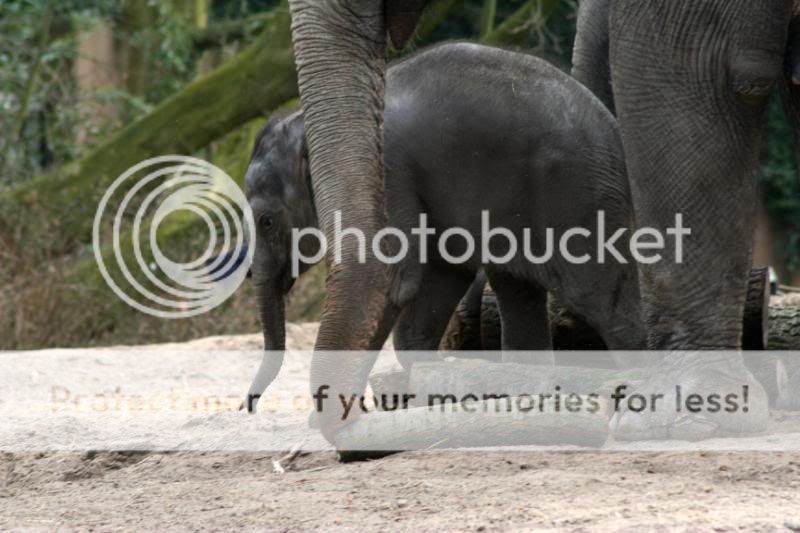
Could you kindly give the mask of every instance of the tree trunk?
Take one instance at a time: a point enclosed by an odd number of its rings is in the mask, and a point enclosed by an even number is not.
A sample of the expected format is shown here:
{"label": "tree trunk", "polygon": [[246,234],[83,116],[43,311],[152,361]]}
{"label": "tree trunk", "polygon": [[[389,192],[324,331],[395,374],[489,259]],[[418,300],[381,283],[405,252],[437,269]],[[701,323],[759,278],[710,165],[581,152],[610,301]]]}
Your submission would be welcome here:
{"label": "tree trunk", "polygon": [[156,4],[139,0],[122,0],[120,7],[120,15],[117,30],[119,37],[117,44],[117,60],[127,92],[136,96],[142,96],[146,91],[149,84],[153,81],[152,74],[152,68],[153,58],[159,47],[159,43],[155,41],[156,32],[151,29],[158,23],[158,8]]}
{"label": "tree trunk", "polygon": [[81,31],[78,36],[78,49],[73,72],[75,83],[80,93],[91,96],[78,102],[81,116],[86,117],[80,124],[75,136],[77,145],[83,147],[98,140],[93,131],[102,131],[112,125],[118,114],[118,106],[113,103],[102,103],[95,95],[98,90],[118,89],[121,85],[114,58],[114,29],[111,23],[103,18],[92,22],[91,26]]}

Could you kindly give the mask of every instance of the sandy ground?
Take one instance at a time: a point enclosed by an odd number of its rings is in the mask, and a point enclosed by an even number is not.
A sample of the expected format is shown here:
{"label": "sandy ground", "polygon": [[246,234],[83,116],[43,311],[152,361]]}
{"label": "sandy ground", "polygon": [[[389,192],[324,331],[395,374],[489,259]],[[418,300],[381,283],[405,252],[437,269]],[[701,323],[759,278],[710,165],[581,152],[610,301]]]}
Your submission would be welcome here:
{"label": "sandy ground", "polygon": [[[448,451],[403,453],[370,462],[339,464],[333,451],[306,452],[280,463],[285,472],[276,470],[273,460],[284,457],[290,445],[281,451],[232,451],[203,451],[203,447],[180,446],[178,451],[93,451],[81,448],[79,439],[70,451],[48,451],[45,446],[13,447],[14,443],[42,442],[48,428],[25,428],[25,435],[13,432],[25,422],[5,415],[0,423],[0,449],[14,450],[0,453],[0,528],[125,530],[162,529],[199,530],[241,528],[280,530],[423,530],[480,531],[549,529],[570,530],[630,530],[644,528],[670,530],[800,530],[800,452],[537,452],[527,451],[479,452]],[[150,379],[154,391],[179,381],[200,391],[206,381],[245,386],[257,360],[260,338],[256,335],[205,339],[171,347],[189,355],[204,350],[253,350],[252,360],[218,363],[225,372],[204,372],[205,359],[161,362],[159,376]],[[235,438],[245,443],[267,427],[268,414],[248,418],[235,410],[203,415],[202,422],[213,421],[223,432],[236,431]],[[304,385],[308,368],[296,361],[287,361],[286,375],[277,383],[285,392]],[[37,368],[36,354],[19,354],[20,359],[5,367],[34,374],[37,382],[47,382],[47,367]],[[313,344],[315,325],[289,327],[290,349],[307,349]],[[97,355],[92,377],[104,368],[106,382],[121,370]],[[141,375],[116,376],[123,383],[142,378],[150,364],[140,357]],[[304,423],[304,412],[283,421],[287,427]],[[69,361],[87,353],[65,352],[55,354]],[[800,425],[800,416],[781,415]],[[76,432],[80,432],[80,417],[73,417]],[[155,354],[166,347],[151,347]]]}

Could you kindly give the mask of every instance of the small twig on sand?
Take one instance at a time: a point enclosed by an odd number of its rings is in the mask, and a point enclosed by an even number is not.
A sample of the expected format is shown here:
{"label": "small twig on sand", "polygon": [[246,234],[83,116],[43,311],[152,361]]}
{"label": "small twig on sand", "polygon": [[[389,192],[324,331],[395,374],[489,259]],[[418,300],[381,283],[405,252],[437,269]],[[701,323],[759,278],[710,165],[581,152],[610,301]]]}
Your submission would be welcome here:
{"label": "small twig on sand", "polygon": [[451,439],[447,437],[436,442],[425,448],[424,447],[424,451],[428,451],[433,449],[439,446],[440,445],[445,443]]}
{"label": "small twig on sand", "polygon": [[302,447],[305,443],[305,439],[293,446],[287,455],[277,460],[272,459],[273,469],[276,474],[285,474],[285,469],[282,463],[284,463],[287,467],[293,463],[295,459],[301,455]]}
{"label": "small twig on sand", "polygon": [[307,473],[315,472],[328,469],[333,468],[338,465],[335,464],[331,464],[333,465],[326,465],[302,471],[304,474]]}

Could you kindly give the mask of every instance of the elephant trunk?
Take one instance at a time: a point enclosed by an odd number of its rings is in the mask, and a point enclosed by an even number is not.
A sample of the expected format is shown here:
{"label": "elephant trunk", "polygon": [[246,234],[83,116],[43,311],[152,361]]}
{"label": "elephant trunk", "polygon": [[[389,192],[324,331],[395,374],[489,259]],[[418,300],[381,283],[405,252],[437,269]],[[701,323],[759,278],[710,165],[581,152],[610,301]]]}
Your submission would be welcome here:
{"label": "elephant trunk", "polygon": [[[371,246],[375,234],[387,224],[383,186],[383,109],[385,82],[386,32],[384,2],[373,0],[291,0],[292,26],[300,94],[303,106],[312,180],[320,223],[328,239],[330,271],[327,283],[327,299],[311,368],[311,394],[326,391],[330,399],[317,402],[320,426],[324,435],[331,441],[337,429],[344,423],[342,399],[362,395],[375,357],[369,350],[375,346],[388,300],[389,284],[388,268],[374,257]],[[344,236],[337,244],[334,228],[335,220],[342,229],[357,228],[365,238],[363,242],[353,235]],[[331,255],[338,245],[338,253]]]}
{"label": "elephant trunk", "polygon": [[256,375],[250,386],[246,399],[246,407],[249,413],[254,413],[260,397],[278,375],[283,363],[285,352],[285,313],[284,292],[274,283],[266,283],[259,286],[257,296],[264,339],[264,354]]}

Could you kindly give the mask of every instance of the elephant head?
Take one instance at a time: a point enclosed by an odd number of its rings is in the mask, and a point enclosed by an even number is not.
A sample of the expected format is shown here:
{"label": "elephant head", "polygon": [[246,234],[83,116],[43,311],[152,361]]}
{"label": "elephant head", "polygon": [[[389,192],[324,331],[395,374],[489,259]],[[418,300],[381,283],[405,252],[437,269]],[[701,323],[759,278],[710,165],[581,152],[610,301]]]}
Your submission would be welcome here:
{"label": "elephant head", "polygon": [[[298,262],[299,272],[293,272],[291,260],[293,251],[292,229],[316,228],[317,224],[301,113],[297,113],[285,120],[269,122],[258,135],[245,178],[245,192],[256,222],[256,244],[251,272],[256,291],[264,339],[265,353],[257,374],[249,390],[246,402],[248,411],[253,412],[260,396],[277,375],[282,365],[285,348],[285,299],[298,274],[306,270],[311,264]],[[298,242],[299,257],[314,257],[319,249],[319,241],[305,237]]]}
{"label": "elephant head", "polygon": [[[427,0],[290,0],[293,38],[300,94],[304,112],[311,171],[321,225],[330,241],[335,213],[340,211],[343,226],[359,228],[369,240],[387,223],[383,189],[383,114],[387,43],[388,34],[396,47],[402,47],[411,35]],[[350,238],[342,243],[341,263],[331,263],[327,285],[327,298],[312,364],[311,375],[312,394],[328,386],[333,399],[318,414],[323,435],[330,439],[343,422],[336,396],[362,395],[375,355],[367,351],[374,347],[388,300],[389,280],[387,268],[372,256],[368,246],[366,262],[359,262],[357,244]],[[333,350],[363,351],[344,357]]]}

